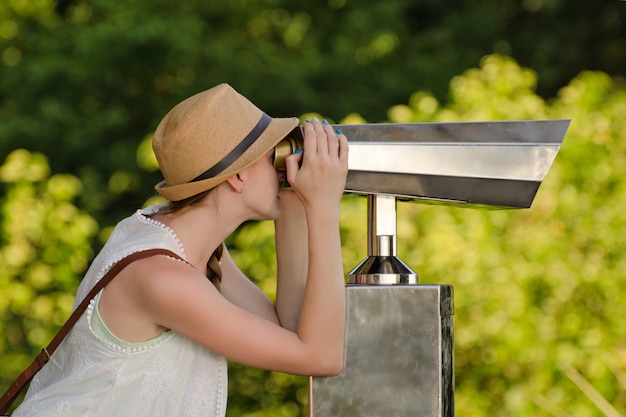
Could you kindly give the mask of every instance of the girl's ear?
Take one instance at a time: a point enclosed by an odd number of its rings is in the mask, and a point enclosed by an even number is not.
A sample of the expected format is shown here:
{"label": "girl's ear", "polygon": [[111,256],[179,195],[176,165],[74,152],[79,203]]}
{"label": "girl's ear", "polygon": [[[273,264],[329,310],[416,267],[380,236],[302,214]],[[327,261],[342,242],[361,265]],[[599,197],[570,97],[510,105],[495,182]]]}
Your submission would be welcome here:
{"label": "girl's ear", "polygon": [[240,193],[242,192],[245,184],[246,176],[245,170],[243,170],[238,173],[233,175],[226,180],[226,181],[231,187],[235,192]]}

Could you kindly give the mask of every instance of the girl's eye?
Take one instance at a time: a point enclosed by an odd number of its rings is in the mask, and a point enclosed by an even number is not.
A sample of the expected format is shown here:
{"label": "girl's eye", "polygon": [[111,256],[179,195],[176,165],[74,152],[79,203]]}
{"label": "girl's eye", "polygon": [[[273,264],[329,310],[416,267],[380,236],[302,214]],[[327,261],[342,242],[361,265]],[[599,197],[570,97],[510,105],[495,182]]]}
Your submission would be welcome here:
{"label": "girl's eye", "polygon": [[272,150],[271,154],[270,155],[270,161],[272,164],[273,166],[275,159],[275,150]]}

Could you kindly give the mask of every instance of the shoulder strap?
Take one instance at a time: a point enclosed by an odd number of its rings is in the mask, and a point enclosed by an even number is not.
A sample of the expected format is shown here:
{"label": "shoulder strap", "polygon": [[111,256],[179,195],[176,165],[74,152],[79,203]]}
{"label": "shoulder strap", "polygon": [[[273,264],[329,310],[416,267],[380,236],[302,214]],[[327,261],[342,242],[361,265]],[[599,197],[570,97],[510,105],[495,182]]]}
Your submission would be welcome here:
{"label": "shoulder strap", "polygon": [[139,259],[156,255],[166,255],[183,260],[180,256],[169,250],[157,248],[158,249],[150,249],[134,253],[124,258],[114,265],[111,268],[97,283],[77,307],[47,347],[43,349],[36,357],[31,365],[27,367],[0,399],[0,415],[5,415],[11,405],[38,371],[49,361],[50,357],[86,309],[92,299],[118,274],[127,266],[131,263]]}

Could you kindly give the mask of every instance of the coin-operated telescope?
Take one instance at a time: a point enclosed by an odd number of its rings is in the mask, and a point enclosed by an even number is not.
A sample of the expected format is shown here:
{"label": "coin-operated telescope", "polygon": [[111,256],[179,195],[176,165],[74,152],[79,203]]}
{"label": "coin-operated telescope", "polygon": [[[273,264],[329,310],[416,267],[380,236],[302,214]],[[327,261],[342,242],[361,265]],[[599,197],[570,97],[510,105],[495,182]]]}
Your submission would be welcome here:
{"label": "coin-operated telescope", "polygon": [[[326,378],[310,378],[309,417],[449,417],[454,415],[453,326],[453,288],[449,285],[424,285],[418,283],[418,274],[397,257],[396,208],[398,200],[476,207],[529,208],[559,149],[570,120],[542,120],[450,123],[369,124],[337,125],[348,138],[350,147],[345,193],[368,196],[368,256],[348,274],[346,293],[347,301],[346,368],[339,376]],[[284,170],[284,158],[302,146],[302,130],[298,128],[275,148],[275,167]]]}

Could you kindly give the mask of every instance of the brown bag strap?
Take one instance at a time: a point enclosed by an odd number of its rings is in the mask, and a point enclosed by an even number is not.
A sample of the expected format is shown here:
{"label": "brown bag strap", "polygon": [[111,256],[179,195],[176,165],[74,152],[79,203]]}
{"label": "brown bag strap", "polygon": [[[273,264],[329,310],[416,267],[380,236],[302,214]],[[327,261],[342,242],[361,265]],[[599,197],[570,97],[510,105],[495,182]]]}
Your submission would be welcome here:
{"label": "brown bag strap", "polygon": [[139,259],[156,255],[165,255],[177,258],[183,260],[180,256],[169,250],[157,248],[158,249],[150,249],[134,253],[124,258],[114,265],[111,268],[96,284],[78,306],[46,348],[42,349],[41,353],[38,354],[32,364],[27,367],[0,399],[0,415],[5,415],[11,405],[38,371],[49,361],[50,357],[86,309],[92,299],[118,274],[127,266],[131,263]]}

